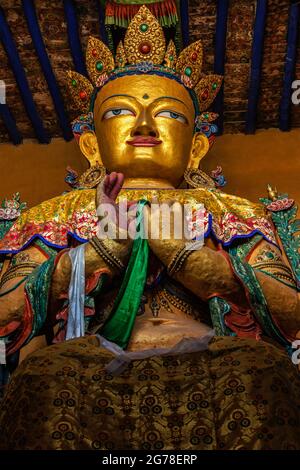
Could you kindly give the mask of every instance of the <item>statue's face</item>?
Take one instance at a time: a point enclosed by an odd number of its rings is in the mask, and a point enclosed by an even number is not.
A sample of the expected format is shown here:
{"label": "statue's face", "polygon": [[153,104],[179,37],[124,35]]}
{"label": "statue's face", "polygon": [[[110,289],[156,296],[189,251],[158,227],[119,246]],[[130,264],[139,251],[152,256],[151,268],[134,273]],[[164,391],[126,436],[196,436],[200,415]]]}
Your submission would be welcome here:
{"label": "statue's face", "polygon": [[137,75],[118,78],[106,84],[97,96],[94,109],[95,129],[102,161],[109,172],[115,171],[124,173],[126,178],[158,178],[166,180],[177,186],[181,180],[188,163],[192,144],[195,114],[192,100],[187,90],[174,80],[154,75]]}

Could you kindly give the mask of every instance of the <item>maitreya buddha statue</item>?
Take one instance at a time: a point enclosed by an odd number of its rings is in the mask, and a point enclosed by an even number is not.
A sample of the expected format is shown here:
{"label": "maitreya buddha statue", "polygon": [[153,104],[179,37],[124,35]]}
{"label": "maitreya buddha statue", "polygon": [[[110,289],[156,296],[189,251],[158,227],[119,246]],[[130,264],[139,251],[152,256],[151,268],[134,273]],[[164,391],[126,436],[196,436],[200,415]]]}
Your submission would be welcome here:
{"label": "maitreya buddha statue", "polygon": [[[10,378],[0,410],[0,448],[32,449],[290,449],[299,447],[300,383],[297,370],[287,352],[300,331],[300,311],[296,280],[266,206],[220,192],[212,179],[199,169],[200,161],[208,151],[216,130],[214,114],[207,111],[221,85],[222,77],[202,74],[202,48],[200,40],[190,45],[177,56],[174,43],[166,44],[162,28],[147,8],[142,6],[130,24],[115,57],[101,41],[90,37],[87,53],[87,67],[91,81],[75,72],[69,72],[68,77],[73,102],[82,114],[72,125],[83,153],[91,163],[91,167],[79,180],[76,189],[23,212],[2,238],[0,245],[2,256],[0,303],[0,336],[5,340],[8,369],[20,363]],[[186,240],[161,236],[145,239],[103,239],[99,237],[97,207],[106,202],[115,207],[124,199],[144,205],[143,217],[154,224],[149,206],[155,202],[168,204],[176,212],[185,204],[204,206],[202,217],[205,242],[201,249],[186,250]],[[48,346],[38,348],[41,338],[46,338]]]}

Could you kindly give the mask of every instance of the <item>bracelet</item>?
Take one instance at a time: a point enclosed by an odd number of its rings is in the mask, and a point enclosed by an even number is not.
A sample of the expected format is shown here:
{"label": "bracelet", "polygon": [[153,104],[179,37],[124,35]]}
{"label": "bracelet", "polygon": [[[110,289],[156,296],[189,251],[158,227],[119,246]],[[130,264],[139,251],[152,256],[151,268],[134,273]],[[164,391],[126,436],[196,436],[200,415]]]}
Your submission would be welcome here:
{"label": "bracelet", "polygon": [[252,268],[270,275],[275,278],[279,278],[289,282],[290,283],[294,286],[296,286],[297,285],[292,273],[291,269],[285,265],[281,263],[275,262],[260,262],[252,265]]}
{"label": "bracelet", "polygon": [[3,276],[0,283],[0,289],[10,280],[19,277],[27,277],[32,273],[27,271],[28,272],[17,272],[9,274]]}
{"label": "bracelet", "polygon": [[25,283],[26,278],[21,279],[17,284],[16,284],[4,292],[2,292],[0,293],[0,297],[3,297],[8,294],[12,292],[18,288],[24,281]]}
{"label": "bracelet", "polygon": [[97,237],[93,237],[90,241],[91,246],[92,246],[98,255],[109,265],[114,268],[116,268],[121,271],[122,271],[126,268],[125,267],[121,260],[114,255],[105,244],[103,240],[98,239]]}
{"label": "bracelet", "polygon": [[286,273],[292,277],[292,273],[290,268],[282,263],[277,262],[273,262],[269,261],[270,262],[262,262],[254,263],[252,266],[253,268],[258,269],[277,269],[285,271]]}
{"label": "bracelet", "polygon": [[27,262],[12,267],[5,272],[2,277],[0,283],[0,288],[2,288],[5,283],[14,278],[19,277],[28,277],[37,266],[38,268],[39,264],[37,263],[31,262]]}
{"label": "bracelet", "polygon": [[191,241],[193,242],[185,243],[184,247],[177,251],[168,266],[167,269],[169,275],[172,276],[181,270],[182,267],[184,263],[191,254],[195,251],[203,247],[203,241]]}

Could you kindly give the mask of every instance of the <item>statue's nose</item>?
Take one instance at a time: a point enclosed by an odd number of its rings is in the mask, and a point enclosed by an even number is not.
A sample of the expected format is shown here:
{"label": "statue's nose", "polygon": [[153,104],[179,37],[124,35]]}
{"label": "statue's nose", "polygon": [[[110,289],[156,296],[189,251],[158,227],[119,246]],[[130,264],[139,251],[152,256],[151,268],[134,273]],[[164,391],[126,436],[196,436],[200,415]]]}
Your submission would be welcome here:
{"label": "statue's nose", "polygon": [[132,130],[131,133],[131,137],[142,135],[145,136],[149,136],[158,138],[159,137],[159,133],[152,118],[151,117],[144,114],[138,118],[136,124]]}

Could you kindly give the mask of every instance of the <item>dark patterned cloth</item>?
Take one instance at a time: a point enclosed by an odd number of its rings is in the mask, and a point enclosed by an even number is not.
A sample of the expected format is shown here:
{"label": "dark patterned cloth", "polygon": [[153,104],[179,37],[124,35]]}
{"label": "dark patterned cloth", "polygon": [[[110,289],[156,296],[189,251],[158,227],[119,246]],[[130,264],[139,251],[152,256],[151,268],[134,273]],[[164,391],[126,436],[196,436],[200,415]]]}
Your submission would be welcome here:
{"label": "dark patterned cloth", "polygon": [[13,375],[0,409],[0,449],[143,449],[147,450],[176,449],[186,450],[207,449],[296,449],[300,447],[300,382],[297,370],[284,351],[266,342],[228,337],[214,338],[207,351],[166,357],[155,357],[132,362],[121,376],[113,377],[106,372],[105,367],[114,356],[108,351],[98,346],[98,340],[94,335],[47,347],[29,356],[19,367]]}

